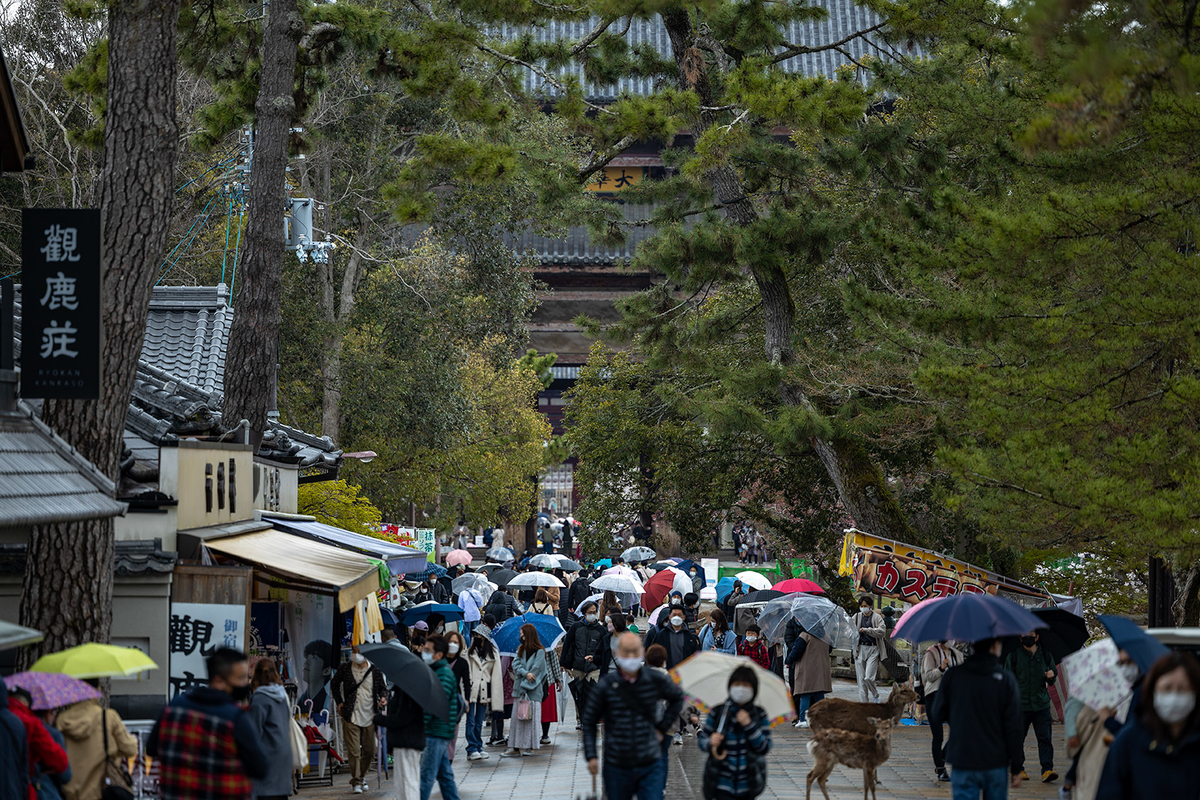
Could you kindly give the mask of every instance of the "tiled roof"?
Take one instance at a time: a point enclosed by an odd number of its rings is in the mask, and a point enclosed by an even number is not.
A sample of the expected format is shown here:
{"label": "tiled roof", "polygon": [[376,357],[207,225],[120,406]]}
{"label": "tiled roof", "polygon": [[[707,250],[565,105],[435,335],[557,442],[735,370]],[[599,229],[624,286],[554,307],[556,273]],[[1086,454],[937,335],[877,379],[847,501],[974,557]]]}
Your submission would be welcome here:
{"label": "tiled roof", "polygon": [[[616,246],[604,246],[591,243],[587,228],[581,227],[570,228],[564,238],[546,237],[529,232],[510,239],[512,246],[519,252],[532,252],[542,265],[581,265],[629,264],[635,254],[638,244],[655,235],[655,229],[648,225],[627,228],[624,244]],[[622,210],[625,221],[630,222],[649,219],[652,209],[648,204],[622,204]]]}
{"label": "tiled roof", "polygon": [[[177,553],[161,550],[161,538],[151,540],[123,540],[115,542],[114,573],[120,576],[143,576],[153,574],[166,574],[172,572],[178,559]],[[0,544],[0,574],[15,575],[24,574],[25,570],[28,547],[26,543]]]}
{"label": "tiled roof", "polygon": [[141,358],[159,369],[196,387],[207,394],[220,393],[223,385],[224,363],[232,312],[228,305],[228,288],[223,283],[213,287],[156,287],[151,300]]}
{"label": "tiled roof", "polygon": [[0,414],[0,527],[18,527],[110,517],[124,514],[126,505],[113,499],[114,485],[72,447],[37,418],[29,404],[19,403],[17,412]]}

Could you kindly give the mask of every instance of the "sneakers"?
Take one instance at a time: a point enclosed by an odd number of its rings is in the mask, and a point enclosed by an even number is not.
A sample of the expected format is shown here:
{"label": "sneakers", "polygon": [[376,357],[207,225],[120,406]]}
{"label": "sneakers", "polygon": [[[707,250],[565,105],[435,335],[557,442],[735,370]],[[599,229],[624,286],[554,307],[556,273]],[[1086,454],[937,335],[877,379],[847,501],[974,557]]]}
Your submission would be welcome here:
{"label": "sneakers", "polygon": [[520,757],[522,754],[520,750],[515,748],[509,748],[508,750],[504,751],[501,755],[502,758]]}
{"label": "sneakers", "polygon": [[352,787],[352,792],[356,794],[363,794],[363,786],[359,784],[353,784]]}
{"label": "sneakers", "polygon": [[506,745],[508,741],[507,737],[502,737],[488,742],[487,746],[498,747]]}
{"label": "sneakers", "polygon": [[676,733],[673,738],[673,744],[679,746],[683,745],[683,739],[681,734]]}
{"label": "sneakers", "polygon": [[468,754],[468,761],[474,761],[481,760],[485,755],[481,752],[473,752]]}
{"label": "sneakers", "polygon": [[551,739],[547,736],[543,736],[540,740],[540,745],[547,745],[551,744]]}
{"label": "sneakers", "polygon": [[1021,777],[1023,781],[1025,781],[1029,780],[1029,777],[1026,771],[1023,770],[1021,773]]}
{"label": "sneakers", "polygon": [[949,782],[951,779],[945,769],[938,769],[936,772],[936,778],[938,782]]}
{"label": "sneakers", "polygon": [[810,723],[806,720],[798,720],[794,723],[794,727],[804,729],[810,728]]}
{"label": "sneakers", "polygon": [[1041,782],[1046,783],[1050,783],[1058,779],[1058,775],[1055,771],[1051,769],[1043,772],[1041,778]]}

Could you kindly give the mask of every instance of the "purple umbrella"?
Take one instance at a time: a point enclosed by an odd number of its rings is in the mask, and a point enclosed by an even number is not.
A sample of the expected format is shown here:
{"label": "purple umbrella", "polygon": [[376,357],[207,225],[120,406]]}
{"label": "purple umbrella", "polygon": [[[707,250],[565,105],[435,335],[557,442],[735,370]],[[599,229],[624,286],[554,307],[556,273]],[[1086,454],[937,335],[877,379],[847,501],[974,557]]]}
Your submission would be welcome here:
{"label": "purple umbrella", "polygon": [[40,711],[59,708],[83,701],[101,698],[101,693],[95,688],[79,679],[61,673],[21,672],[4,678],[9,689],[18,688],[28,691],[32,699],[31,710]]}

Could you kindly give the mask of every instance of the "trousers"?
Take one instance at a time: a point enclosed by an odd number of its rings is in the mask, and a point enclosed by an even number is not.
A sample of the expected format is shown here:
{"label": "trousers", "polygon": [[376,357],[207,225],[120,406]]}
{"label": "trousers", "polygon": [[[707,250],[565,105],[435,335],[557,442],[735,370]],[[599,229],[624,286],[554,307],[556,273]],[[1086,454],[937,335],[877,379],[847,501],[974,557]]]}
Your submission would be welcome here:
{"label": "trousers", "polygon": [[878,674],[879,660],[878,649],[873,646],[869,647],[864,646],[859,649],[855,659],[855,668],[860,702],[880,702],[879,693],[875,683]]}
{"label": "trousers", "polygon": [[812,692],[798,695],[797,712],[798,720],[803,721],[807,719],[807,714],[812,705],[824,699],[825,692]]}
{"label": "trousers", "polygon": [[434,782],[438,782],[443,800],[459,800],[455,778],[452,770],[449,749],[452,740],[426,736],[426,747],[421,756],[420,771],[420,800],[429,800]]}
{"label": "trousers", "polygon": [[358,726],[350,722],[345,722],[343,728],[348,755],[351,775],[351,785],[362,783],[363,779],[374,763],[376,754],[376,737],[374,725],[364,727]]}
{"label": "trousers", "polygon": [[925,706],[932,737],[932,757],[934,762],[935,770],[943,770],[945,765],[944,725],[945,721],[933,714],[932,711],[936,697],[936,692],[925,695]]}
{"label": "trousers", "polygon": [[396,800],[420,800],[421,778],[421,765],[422,751],[410,748],[395,748],[392,750],[394,765],[394,775]]}
{"label": "trousers", "polygon": [[609,800],[631,800],[635,797],[639,800],[663,800],[668,769],[668,759],[661,757],[651,764],[638,767],[627,767],[604,763],[602,770],[605,793]]}
{"label": "trousers", "polygon": [[1029,727],[1033,727],[1038,747],[1039,760],[1042,772],[1053,770],[1054,752],[1052,734],[1052,725],[1050,708],[1037,711],[1029,711],[1023,712],[1024,722],[1022,741],[1028,736]]}
{"label": "trousers", "polygon": [[965,770],[954,768],[951,773],[952,800],[989,800],[1007,800],[1008,795],[1009,777],[1006,767],[984,770]]}

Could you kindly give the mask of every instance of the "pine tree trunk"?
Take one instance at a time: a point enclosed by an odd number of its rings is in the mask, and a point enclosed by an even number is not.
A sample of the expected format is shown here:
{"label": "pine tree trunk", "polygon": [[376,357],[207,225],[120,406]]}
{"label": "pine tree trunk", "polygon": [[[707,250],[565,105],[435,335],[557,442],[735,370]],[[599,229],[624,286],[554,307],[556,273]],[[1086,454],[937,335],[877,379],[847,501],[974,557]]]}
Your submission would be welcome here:
{"label": "pine tree trunk", "polygon": [[1179,627],[1200,627],[1200,563],[1192,563],[1178,585],[1178,594],[1174,606],[1175,624]]}
{"label": "pine tree trunk", "polygon": [[284,254],[283,211],[287,199],[286,186],[289,134],[295,111],[293,85],[298,43],[304,28],[295,0],[275,0],[270,4],[267,27],[264,34],[259,96],[256,105],[256,131],[250,189],[250,214],[246,231],[246,249],[230,333],[225,370],[223,420],[228,427],[246,418],[250,424],[252,442],[256,447],[267,427],[276,369],[277,350],[281,321],[282,266]]}
{"label": "pine tree trunk", "polygon": [[325,337],[321,364],[323,393],[322,402],[322,433],[337,442],[339,438],[341,417],[341,363],[345,337],[355,305],[357,292],[363,272],[363,254],[370,243],[369,222],[361,214],[354,249],[349,256],[342,278],[340,294],[334,299],[332,260],[322,266],[322,309],[330,333]]}
{"label": "pine tree trunk", "polygon": [[[175,115],[176,31],[180,1],[168,0],[148,4],[134,0],[121,0],[108,4],[109,53],[103,166],[100,188],[102,223],[102,350],[104,357],[99,401],[47,401],[42,418],[110,479],[118,479],[124,427],[144,335],[150,297],[165,251],[174,192],[174,167],[178,130]],[[20,623],[44,631],[45,641],[18,653],[25,665],[43,654],[90,641],[109,642],[111,630],[114,545],[112,520],[108,519],[36,527],[31,534],[20,608]]]}
{"label": "pine tree trunk", "polygon": [[[861,444],[847,438],[823,439],[814,436],[810,442],[834,484],[846,509],[860,528],[875,535],[909,541],[912,531],[882,473]],[[769,363],[785,368],[796,362],[794,346],[795,309],[784,270],[775,263],[750,263],[743,266],[754,280],[760,294],[764,317],[765,354]],[[662,12],[676,62],[681,88],[696,90],[704,106],[712,106],[713,94],[702,52],[696,48],[697,42],[687,12],[681,9]],[[736,170],[727,163],[710,169],[706,177],[728,220],[739,226],[748,227],[758,222],[759,217]],[[816,409],[801,387],[784,381],[780,387],[781,400],[787,405],[805,408],[815,413]],[[719,112],[701,112],[691,121],[696,141],[716,122]]]}

